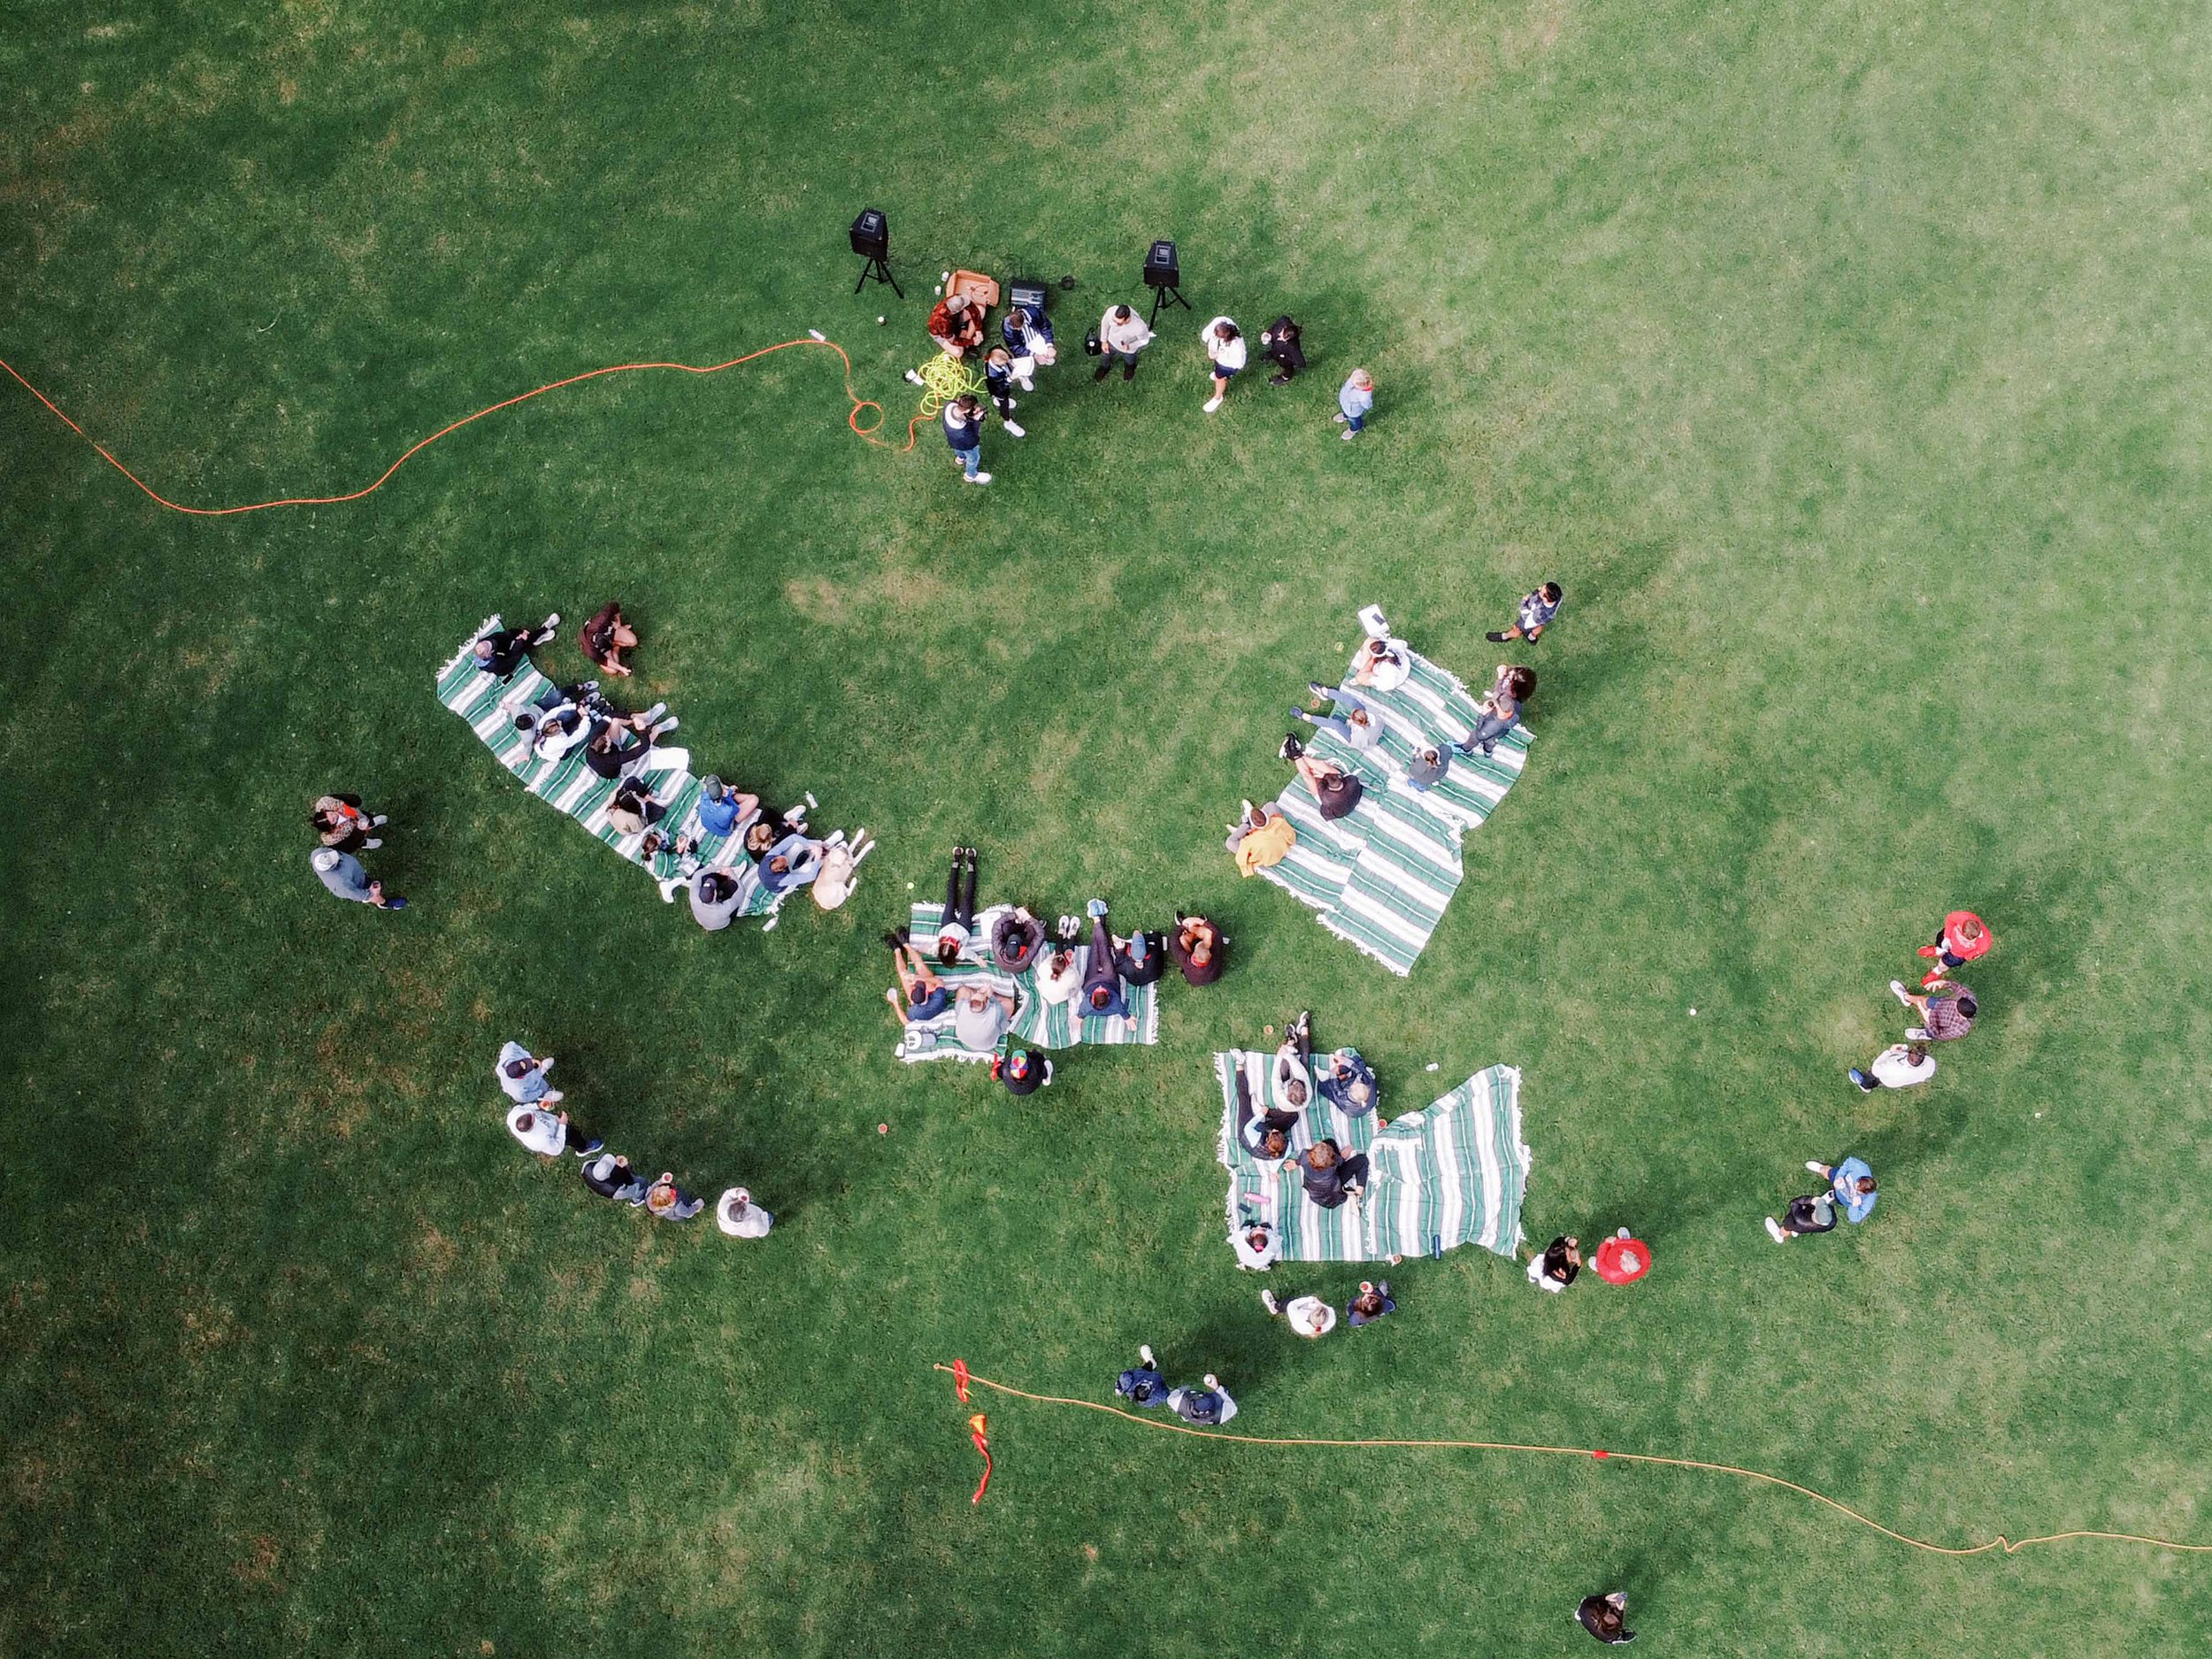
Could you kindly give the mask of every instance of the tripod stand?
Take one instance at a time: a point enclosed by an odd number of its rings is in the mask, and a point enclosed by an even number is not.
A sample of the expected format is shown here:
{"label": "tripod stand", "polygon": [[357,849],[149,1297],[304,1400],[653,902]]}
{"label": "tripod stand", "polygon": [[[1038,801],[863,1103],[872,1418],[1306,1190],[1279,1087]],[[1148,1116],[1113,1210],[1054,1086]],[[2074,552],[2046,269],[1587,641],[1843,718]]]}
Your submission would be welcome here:
{"label": "tripod stand", "polygon": [[871,257],[865,260],[860,277],[856,284],[855,293],[858,294],[870,279],[890,285],[900,298],[903,300],[903,293],[890,273],[884,257],[879,255]]}
{"label": "tripod stand", "polygon": [[1156,323],[1163,305],[1179,304],[1187,310],[1194,309],[1179,292],[1179,288],[1172,283],[1156,285],[1154,290],[1155,298],[1148,321],[1148,327]]}

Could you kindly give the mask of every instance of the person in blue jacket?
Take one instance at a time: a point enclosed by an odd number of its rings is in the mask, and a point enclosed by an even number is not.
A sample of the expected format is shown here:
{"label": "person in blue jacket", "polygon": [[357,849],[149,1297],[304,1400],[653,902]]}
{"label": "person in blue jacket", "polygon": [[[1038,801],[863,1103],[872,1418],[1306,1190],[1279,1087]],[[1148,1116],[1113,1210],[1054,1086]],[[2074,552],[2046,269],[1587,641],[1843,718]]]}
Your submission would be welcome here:
{"label": "person in blue jacket", "polygon": [[1140,1365],[1122,1371],[1117,1379],[1115,1391],[1118,1396],[1141,1409],[1164,1408],[1168,1403],[1169,1388],[1164,1375],[1157,1368],[1154,1354],[1148,1344],[1140,1344]]}
{"label": "person in blue jacket", "polygon": [[1781,1220],[1769,1215],[1765,1219],[1766,1231],[1778,1245],[1801,1236],[1833,1231],[1837,1225],[1837,1210],[1841,1208],[1845,1218],[1856,1225],[1869,1217],[1878,1201],[1877,1184],[1867,1162],[1853,1155],[1832,1165],[1809,1161],[1804,1168],[1828,1179],[1828,1189],[1793,1199]]}
{"label": "person in blue jacket", "polygon": [[1034,392],[1033,372],[1040,364],[1051,364],[1056,356],[1053,330],[1044,310],[1041,306],[1011,305],[1002,323],[1002,340],[1012,358],[1012,378],[1024,392]]}

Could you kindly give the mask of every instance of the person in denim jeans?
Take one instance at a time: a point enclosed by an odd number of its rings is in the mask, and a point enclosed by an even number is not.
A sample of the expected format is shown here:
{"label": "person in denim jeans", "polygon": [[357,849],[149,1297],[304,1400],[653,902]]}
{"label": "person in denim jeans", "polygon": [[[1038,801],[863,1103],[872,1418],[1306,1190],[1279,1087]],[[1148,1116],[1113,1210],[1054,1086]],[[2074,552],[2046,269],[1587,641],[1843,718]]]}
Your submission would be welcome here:
{"label": "person in denim jeans", "polygon": [[944,407],[941,424],[949,444],[962,466],[966,482],[987,485],[992,481],[990,473],[980,472],[980,432],[983,418],[981,403],[973,394],[964,394]]}
{"label": "person in denim jeans", "polygon": [[1494,754],[1498,741],[1511,731],[1519,718],[1521,703],[1532,694],[1537,680],[1532,670],[1526,667],[1500,664],[1496,681],[1479,706],[1481,718],[1475,728],[1455,746],[1463,755]]}
{"label": "person in denim jeans", "polygon": [[1309,682],[1308,690],[1318,700],[1333,700],[1337,711],[1325,716],[1294,708],[1292,717],[1305,719],[1318,728],[1330,730],[1356,751],[1365,752],[1377,747],[1385,727],[1381,710],[1359,693],[1348,687],[1327,687],[1317,682]]}
{"label": "person in denim jeans", "polygon": [[1340,411],[1334,418],[1335,423],[1346,425],[1348,430],[1340,435],[1344,441],[1349,442],[1363,430],[1364,420],[1374,406],[1374,386],[1370,372],[1363,367],[1354,370],[1339,391]]}

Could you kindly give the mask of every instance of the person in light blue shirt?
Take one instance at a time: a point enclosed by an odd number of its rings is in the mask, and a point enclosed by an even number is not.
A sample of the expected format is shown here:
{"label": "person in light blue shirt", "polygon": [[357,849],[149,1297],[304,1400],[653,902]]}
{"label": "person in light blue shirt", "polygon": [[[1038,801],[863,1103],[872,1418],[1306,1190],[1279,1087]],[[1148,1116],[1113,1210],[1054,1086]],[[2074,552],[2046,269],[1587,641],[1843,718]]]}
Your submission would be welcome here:
{"label": "person in light blue shirt", "polygon": [[1354,370],[1341,388],[1339,394],[1340,412],[1334,419],[1337,423],[1345,425],[1348,428],[1341,435],[1344,441],[1349,442],[1363,431],[1365,418],[1374,406],[1374,388],[1371,373],[1364,367]]}
{"label": "person in light blue shirt", "polygon": [[727,836],[758,804],[757,797],[730,789],[717,777],[710,776],[703,780],[696,810],[703,830],[710,835]]}
{"label": "person in light blue shirt", "polygon": [[1846,1219],[1855,1225],[1864,1221],[1875,1207],[1878,1197],[1877,1185],[1869,1164],[1863,1159],[1850,1155],[1833,1166],[1808,1163],[1808,1171],[1829,1177],[1834,1201],[1844,1208]]}
{"label": "person in light blue shirt", "polygon": [[1854,1225],[1863,1222],[1874,1209],[1878,1197],[1876,1183],[1867,1162],[1855,1156],[1843,1158],[1833,1165],[1809,1160],[1804,1168],[1827,1179],[1825,1190],[1793,1199],[1780,1219],[1770,1215],[1763,1223],[1770,1236],[1777,1244],[1786,1244],[1799,1237],[1835,1230],[1839,1208]]}

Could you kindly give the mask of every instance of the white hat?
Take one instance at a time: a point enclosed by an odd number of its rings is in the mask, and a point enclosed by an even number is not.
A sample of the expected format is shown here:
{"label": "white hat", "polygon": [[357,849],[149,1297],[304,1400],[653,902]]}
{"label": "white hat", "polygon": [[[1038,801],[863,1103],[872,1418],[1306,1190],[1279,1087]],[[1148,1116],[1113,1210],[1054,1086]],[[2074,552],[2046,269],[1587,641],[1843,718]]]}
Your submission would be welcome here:
{"label": "white hat", "polygon": [[319,872],[326,872],[337,867],[341,856],[334,848],[321,848],[314,851],[311,858],[311,866]]}
{"label": "white hat", "polygon": [[615,1154],[603,1153],[590,1164],[590,1172],[595,1179],[604,1180],[609,1179],[616,1166]]}

